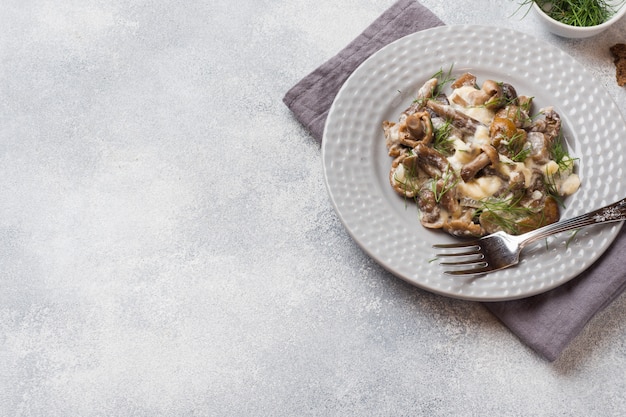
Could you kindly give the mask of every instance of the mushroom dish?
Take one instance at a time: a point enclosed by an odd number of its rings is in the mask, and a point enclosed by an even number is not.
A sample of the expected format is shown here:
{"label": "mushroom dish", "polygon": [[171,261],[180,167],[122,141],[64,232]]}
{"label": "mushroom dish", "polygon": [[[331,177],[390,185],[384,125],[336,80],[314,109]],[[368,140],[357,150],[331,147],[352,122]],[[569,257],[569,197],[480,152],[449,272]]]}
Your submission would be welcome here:
{"label": "mushroom dish", "polygon": [[518,95],[514,87],[508,83],[490,80],[479,83],[476,76],[467,72],[453,79],[450,69],[446,74],[441,70],[418,89],[416,98],[408,108],[401,113],[397,122],[384,121],[382,125],[386,147],[392,160],[389,176],[390,185],[402,198],[415,200],[421,224],[426,228],[441,229],[454,236],[482,236],[502,230],[517,235],[558,221],[564,198],[578,190],[581,181],[575,171],[575,160],[570,157],[563,142],[560,115],[550,106],[533,111],[533,97]]}

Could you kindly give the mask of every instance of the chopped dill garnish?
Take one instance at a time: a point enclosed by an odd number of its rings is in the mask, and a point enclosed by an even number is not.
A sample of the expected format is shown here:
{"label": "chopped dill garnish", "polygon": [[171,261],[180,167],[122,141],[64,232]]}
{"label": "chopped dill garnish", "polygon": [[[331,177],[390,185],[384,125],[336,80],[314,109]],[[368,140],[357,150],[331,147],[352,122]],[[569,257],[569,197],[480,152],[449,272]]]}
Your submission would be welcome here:
{"label": "chopped dill garnish", "polygon": [[414,103],[418,103],[421,107],[428,100],[436,98],[442,94],[446,86],[451,83],[455,81],[455,79],[452,75],[453,66],[452,64],[446,73],[442,68],[437,72],[430,77],[429,80],[435,78],[437,79],[437,83],[432,89],[428,97],[419,98],[414,100]]}
{"label": "chopped dill garnish", "polygon": [[519,131],[509,138],[506,138],[506,142],[505,146],[511,160],[515,162],[521,162],[525,161],[530,154],[532,149],[530,145],[526,140],[525,134]]}
{"label": "chopped dill garnish", "polygon": [[562,161],[568,153],[562,141],[562,135],[559,135],[553,143],[549,150],[551,159],[560,164],[560,161]]}
{"label": "chopped dill garnish", "polygon": [[[487,106],[500,108],[505,107],[516,104],[518,100],[517,96],[510,96],[503,94],[499,97],[492,98],[484,104],[479,107],[487,107]],[[496,83],[501,89],[503,92],[505,83],[501,81]],[[475,86],[476,89],[479,89],[479,86]]]}
{"label": "chopped dill garnish", "polygon": [[449,84],[455,81],[455,79],[452,75],[453,65],[451,65],[447,72],[448,73],[444,73],[443,69],[441,69],[430,78],[437,78],[438,82],[432,92],[432,97],[435,98],[442,94],[445,87]]}
{"label": "chopped dill garnish", "polygon": [[454,151],[453,140],[450,136],[453,126],[451,120],[446,120],[442,125],[437,128],[434,128],[433,148],[445,155],[451,155]]}
{"label": "chopped dill garnish", "polygon": [[564,200],[559,192],[557,184],[557,179],[562,174],[560,173],[572,171],[574,167],[574,163],[577,158],[571,158],[564,144],[563,136],[561,131],[558,136],[554,140],[549,150],[550,157],[558,166],[557,172],[553,173],[547,173],[544,177],[544,182],[546,191],[557,203],[560,207],[565,207]]}
{"label": "chopped dill garnish", "polygon": [[559,170],[566,170],[572,168],[572,162],[579,158],[571,158],[565,146],[563,136],[561,131],[553,142],[549,150],[550,158],[556,162],[559,166]]}
{"label": "chopped dill garnish", "polygon": [[487,216],[489,222],[499,227],[506,232],[510,234],[519,234],[520,228],[520,220],[526,218],[531,218],[539,214],[530,208],[520,205],[521,195],[519,196],[514,196],[502,199],[494,198],[485,199],[480,201],[481,206],[477,211],[476,215],[483,214]]}
{"label": "chopped dill garnish", "polygon": [[[440,178],[436,178],[432,182],[431,191],[433,192],[436,202],[439,203],[445,194],[452,189],[458,184],[460,180],[458,176],[449,167],[443,174]],[[440,179],[443,183],[441,190],[438,185]]]}
{"label": "chopped dill garnish", "polygon": [[546,193],[554,199],[560,207],[564,208],[565,206],[563,198],[558,191],[558,187],[556,183],[555,174],[549,174],[544,176],[544,184]]}
{"label": "chopped dill garnish", "polygon": [[395,182],[402,186],[406,196],[409,194],[417,192],[419,190],[415,186],[413,179],[417,178],[417,173],[414,173],[412,169],[406,170],[405,168],[405,175],[404,173],[405,180],[400,179],[396,173],[393,178]]}
{"label": "chopped dill garnish", "polygon": [[[404,179],[400,178],[397,171],[393,174],[393,180],[403,189],[404,193],[405,202],[405,206],[408,206],[408,202],[411,198],[416,204],[419,198],[419,190],[420,184],[415,181],[419,176],[419,170],[414,168],[413,166],[409,167],[403,165]],[[408,150],[408,156],[414,155],[413,150]]]}
{"label": "chopped dill garnish", "polygon": [[531,109],[534,98],[535,97],[527,97],[529,98],[520,104],[520,109],[527,112]]}

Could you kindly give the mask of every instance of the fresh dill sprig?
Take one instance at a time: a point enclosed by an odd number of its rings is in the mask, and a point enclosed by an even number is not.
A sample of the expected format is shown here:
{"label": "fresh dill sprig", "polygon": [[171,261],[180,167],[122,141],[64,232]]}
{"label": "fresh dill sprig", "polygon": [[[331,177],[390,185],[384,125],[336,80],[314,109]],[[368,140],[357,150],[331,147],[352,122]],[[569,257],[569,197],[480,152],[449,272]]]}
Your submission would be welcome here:
{"label": "fresh dill sprig", "polygon": [[558,205],[562,207],[565,207],[563,198],[559,192],[557,184],[557,178],[563,172],[571,171],[577,158],[571,158],[566,147],[565,148],[562,132],[559,132],[559,134],[552,143],[549,149],[550,158],[558,165],[558,170],[554,173],[547,173],[544,177],[544,183],[547,194],[554,198]]}
{"label": "fresh dill sprig", "polygon": [[[446,193],[454,188],[460,181],[459,176],[454,173],[448,165],[448,169],[444,172],[440,178],[436,178],[432,181],[431,190],[433,193],[436,201],[438,204]],[[438,185],[440,179],[442,181],[442,185],[441,190]]]}
{"label": "fresh dill sprig", "polygon": [[554,141],[551,146],[549,150],[550,155],[551,159],[558,163],[564,159],[567,154],[567,150],[563,144],[562,139],[562,135],[559,135]]}
{"label": "fresh dill sprig", "polygon": [[555,139],[552,144],[549,150],[550,158],[556,162],[559,166],[559,170],[563,171],[571,168],[574,161],[579,158],[571,158],[566,147],[565,148],[562,132],[559,132],[559,135]]}
{"label": "fresh dill sprig", "polygon": [[433,142],[432,147],[444,155],[451,155],[454,151],[454,145],[453,147],[454,140],[450,135],[452,131],[453,126],[451,120],[446,120],[443,124],[438,127],[433,129],[434,131]]}
{"label": "fresh dill sprig", "polygon": [[530,96],[524,102],[520,103],[520,109],[526,112],[529,112],[532,106],[533,100],[534,100],[534,96]]}
{"label": "fresh dill sprig", "polygon": [[555,174],[549,174],[544,176],[544,186],[547,194],[555,200],[560,207],[565,208],[564,200],[559,191],[556,182]]}
{"label": "fresh dill sprig", "polygon": [[404,165],[404,180],[401,179],[396,172],[393,177],[394,181],[401,186],[404,191],[405,197],[408,197],[409,194],[417,194],[418,190],[417,185],[414,180],[418,177],[419,174],[417,170],[412,168],[408,168]]}
{"label": "fresh dill sprig", "polygon": [[438,82],[432,91],[431,97],[435,98],[442,94],[445,87],[449,84],[455,81],[455,79],[452,75],[452,71],[454,66],[453,63],[445,74],[442,68],[430,78],[437,78]]}
{"label": "fresh dill sprig", "polygon": [[[478,107],[486,107],[495,108],[493,107],[501,108],[516,104],[517,102],[517,96],[510,96],[502,93],[499,97],[494,97],[489,100],[485,103]],[[503,92],[504,90],[505,83],[501,81],[496,83]],[[477,86],[475,86],[476,89],[481,89]]]}
{"label": "fresh dill sprig", "polygon": [[526,140],[525,134],[519,131],[511,137],[506,139],[506,144],[505,146],[509,155],[510,159],[515,162],[521,162],[525,161],[530,154],[532,150],[531,146]]}
{"label": "fresh dill sprig", "polygon": [[477,209],[476,215],[483,214],[487,216],[489,222],[499,227],[506,232],[512,234],[518,234],[520,230],[519,220],[526,218],[532,218],[538,214],[531,209],[520,204],[521,196],[519,196],[514,196],[502,199],[494,198],[485,199],[480,201],[480,208]]}
{"label": "fresh dill sprig", "polygon": [[424,97],[415,99],[413,103],[418,103],[420,107],[424,105],[427,100],[434,99],[443,94],[445,87],[455,81],[455,79],[452,75],[452,72],[454,65],[451,65],[447,72],[444,72],[443,67],[429,78],[429,80],[435,78],[437,79],[437,83],[432,88],[428,97]]}

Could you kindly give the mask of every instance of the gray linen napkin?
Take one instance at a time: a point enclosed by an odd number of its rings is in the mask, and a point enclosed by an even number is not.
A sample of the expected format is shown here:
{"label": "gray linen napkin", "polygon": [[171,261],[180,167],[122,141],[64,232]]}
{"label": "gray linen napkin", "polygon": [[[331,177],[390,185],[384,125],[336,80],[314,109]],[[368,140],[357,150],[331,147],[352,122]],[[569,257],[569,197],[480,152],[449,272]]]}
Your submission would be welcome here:
{"label": "gray linen napkin", "polygon": [[[626,227],[624,227],[611,247],[592,267],[564,285],[543,294],[514,301],[483,303],[486,307],[526,344],[549,361],[555,361],[567,346],[580,332],[592,317],[622,293],[626,287],[626,263],[620,262],[620,254],[626,252]],[[354,70],[372,54],[391,42],[416,31],[443,25],[441,20],[416,0],[399,0],[388,9],[340,52],[304,78],[288,91],[283,100],[299,122],[307,128],[315,139],[321,143],[324,126],[330,107],[339,89]]]}

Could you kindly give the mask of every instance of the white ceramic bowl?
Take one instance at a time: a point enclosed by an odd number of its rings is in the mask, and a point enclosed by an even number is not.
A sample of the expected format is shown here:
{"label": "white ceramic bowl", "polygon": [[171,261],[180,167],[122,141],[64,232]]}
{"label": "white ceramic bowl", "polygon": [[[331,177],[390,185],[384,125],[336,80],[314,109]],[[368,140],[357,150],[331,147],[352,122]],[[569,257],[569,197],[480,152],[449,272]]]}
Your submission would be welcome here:
{"label": "white ceramic bowl", "polygon": [[594,36],[604,31],[621,19],[626,13],[626,1],[622,0],[607,0],[608,4],[616,8],[616,11],[610,19],[599,25],[586,27],[582,27],[567,25],[551,18],[545,13],[537,3],[533,3],[533,7],[543,24],[547,27],[549,31],[561,37],[574,38],[585,38]]}

